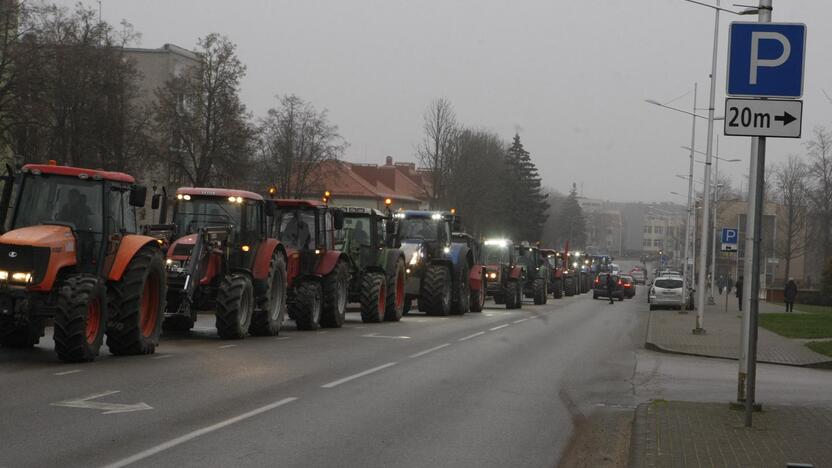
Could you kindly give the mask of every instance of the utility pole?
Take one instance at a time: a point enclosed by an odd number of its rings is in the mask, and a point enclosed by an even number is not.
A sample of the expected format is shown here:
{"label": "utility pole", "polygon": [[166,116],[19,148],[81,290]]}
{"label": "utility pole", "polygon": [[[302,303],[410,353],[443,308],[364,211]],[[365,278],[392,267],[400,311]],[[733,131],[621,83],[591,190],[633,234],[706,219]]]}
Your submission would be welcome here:
{"label": "utility pole", "polygon": [[688,301],[689,287],[693,274],[693,270],[690,265],[690,261],[693,248],[691,246],[692,235],[694,231],[692,223],[694,219],[693,208],[693,191],[695,148],[696,120],[697,92],[698,86],[696,82],[694,85],[694,92],[692,114],[692,127],[690,157],[688,178],[687,219],[685,235],[684,255],[685,259],[683,274],[683,305],[680,312],[686,313]]}
{"label": "utility pole", "polygon": [[[716,256],[717,252],[716,248],[717,242],[717,215],[719,188],[719,163],[720,157],[716,155],[715,171],[714,169],[713,200],[712,229],[711,271],[710,292],[708,302],[710,306],[715,304],[714,296],[716,276]],[[718,140],[717,138],[716,151],[719,154],[718,145]]]}

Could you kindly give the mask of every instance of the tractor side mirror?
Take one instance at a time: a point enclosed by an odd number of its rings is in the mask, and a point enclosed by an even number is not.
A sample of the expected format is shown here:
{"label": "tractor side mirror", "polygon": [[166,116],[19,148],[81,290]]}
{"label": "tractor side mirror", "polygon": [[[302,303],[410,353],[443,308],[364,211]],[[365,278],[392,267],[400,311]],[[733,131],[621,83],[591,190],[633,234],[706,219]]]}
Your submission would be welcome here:
{"label": "tractor side mirror", "polygon": [[129,201],[130,206],[137,207],[144,207],[146,199],[147,191],[147,187],[143,185],[133,185],[130,190]]}
{"label": "tractor side mirror", "polygon": [[161,199],[162,195],[160,194],[155,194],[152,196],[151,203],[151,209],[154,210],[160,209],[159,208],[161,204]]}
{"label": "tractor side mirror", "polygon": [[344,215],[343,211],[335,209],[337,210],[332,210],[334,228],[337,230],[342,230],[344,223]]}

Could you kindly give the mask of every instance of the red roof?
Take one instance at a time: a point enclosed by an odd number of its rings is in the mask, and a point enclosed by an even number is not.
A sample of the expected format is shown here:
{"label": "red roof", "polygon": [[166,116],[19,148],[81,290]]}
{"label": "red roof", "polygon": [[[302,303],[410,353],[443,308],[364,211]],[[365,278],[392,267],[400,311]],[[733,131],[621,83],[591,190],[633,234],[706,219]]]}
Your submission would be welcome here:
{"label": "red roof", "polygon": [[23,171],[38,171],[44,174],[52,174],[64,176],[82,177],[84,176],[95,179],[101,179],[132,184],[136,182],[133,176],[124,173],[73,167],[69,166],[65,166],[38,164],[27,164],[23,166]]}
{"label": "red roof", "polygon": [[315,189],[320,191],[327,190],[331,191],[334,197],[340,197],[379,199],[389,198],[414,202],[420,202],[424,197],[424,192],[417,183],[407,177],[403,171],[399,171],[399,165],[380,166],[336,161],[330,161],[321,165],[312,178],[315,182]]}
{"label": "red roof", "polygon": [[191,187],[179,187],[176,192],[178,194],[197,196],[201,196],[240,197],[251,200],[263,200],[262,196],[256,193],[244,190],[217,188]]}

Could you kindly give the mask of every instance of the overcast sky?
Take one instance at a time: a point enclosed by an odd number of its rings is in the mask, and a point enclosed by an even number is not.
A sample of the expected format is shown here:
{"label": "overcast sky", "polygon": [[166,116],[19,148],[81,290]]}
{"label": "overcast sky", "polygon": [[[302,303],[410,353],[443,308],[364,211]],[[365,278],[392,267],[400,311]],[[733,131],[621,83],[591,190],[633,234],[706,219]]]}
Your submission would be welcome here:
{"label": "overcast sky", "polygon": [[[157,48],[167,42],[193,49],[197,38],[218,31],[238,43],[239,55],[249,68],[241,92],[248,107],[258,117],[275,104],[274,95],[294,93],[327,110],[349,144],[346,160],[382,163],[387,154],[399,161],[414,161],[414,149],[421,136],[422,113],[433,98],[446,97],[452,102],[461,124],[496,131],[508,142],[516,130],[533,157],[547,186],[566,192],[574,180],[586,196],[627,201],[675,201],[669,191],[686,192],[686,182],[673,176],[687,171],[688,158],[680,146],[690,144],[690,117],[644,103],[649,98],[665,102],[691,91],[694,81],[699,83],[699,106],[707,107],[714,11],[679,0],[294,0],[103,0],[103,18],[113,24],[127,18],[143,36],[140,47]],[[813,127],[832,123],[832,105],[823,95],[824,88],[832,95],[832,62],[828,59],[832,37],[832,0],[774,0],[773,21],[808,23],[803,134],[809,136]],[[743,159],[727,169],[737,185],[747,183],[749,138],[719,137],[721,155]],[[716,104],[717,115],[724,115],[727,22],[752,18],[721,15]],[[804,140],[769,140],[768,164],[780,162],[790,153],[805,153]],[[697,127],[697,147],[705,151],[705,120]],[[673,104],[690,109],[693,96],[685,96]],[[722,122],[717,122],[715,134],[722,134]],[[97,8],[97,1],[83,2]]]}

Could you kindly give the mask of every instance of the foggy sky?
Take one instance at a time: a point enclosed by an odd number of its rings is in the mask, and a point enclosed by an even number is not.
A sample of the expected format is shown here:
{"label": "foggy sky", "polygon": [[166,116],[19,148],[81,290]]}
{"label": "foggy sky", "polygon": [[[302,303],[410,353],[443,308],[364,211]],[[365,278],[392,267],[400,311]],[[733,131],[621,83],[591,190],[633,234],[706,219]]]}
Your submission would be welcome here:
{"label": "foggy sky", "polygon": [[[687,154],[680,146],[690,144],[691,117],[644,103],[649,98],[665,102],[691,90],[695,81],[699,83],[699,107],[707,107],[714,11],[678,0],[408,0],[236,0],[103,0],[103,18],[114,24],[125,18],[143,35],[140,47],[157,48],[167,42],[193,49],[197,38],[218,31],[237,43],[239,55],[248,68],[242,91],[244,102],[257,117],[276,104],[275,95],[294,93],[327,110],[350,146],[345,155],[348,161],[382,163],[387,154],[399,161],[415,161],[415,147],[421,138],[422,114],[432,98],[445,97],[451,101],[462,124],[496,131],[508,142],[517,130],[536,163],[546,186],[565,192],[577,181],[585,196],[626,201],[679,201],[668,192],[686,193],[687,184],[673,175],[688,172]],[[768,139],[768,164],[780,162],[790,153],[805,154],[804,142],[814,126],[832,124],[832,106],[821,90],[832,92],[832,64],[827,50],[832,41],[832,2],[825,0],[774,0],[773,21],[808,23],[804,104],[803,140]],[[735,185],[747,185],[749,138],[720,136],[720,155],[743,159],[727,168]],[[728,22],[757,19],[722,14],[716,92],[716,113],[723,116]],[[705,149],[706,120],[697,124],[697,149]],[[692,96],[686,96],[672,104],[689,110]],[[716,121],[715,134],[722,134],[722,122]],[[75,0],[61,0],[59,4],[71,6]],[[97,8],[97,1],[83,2]]]}

